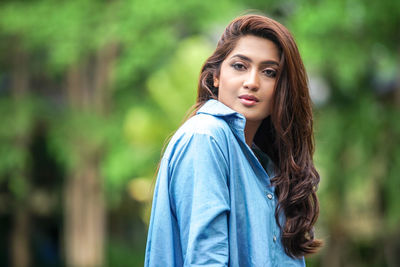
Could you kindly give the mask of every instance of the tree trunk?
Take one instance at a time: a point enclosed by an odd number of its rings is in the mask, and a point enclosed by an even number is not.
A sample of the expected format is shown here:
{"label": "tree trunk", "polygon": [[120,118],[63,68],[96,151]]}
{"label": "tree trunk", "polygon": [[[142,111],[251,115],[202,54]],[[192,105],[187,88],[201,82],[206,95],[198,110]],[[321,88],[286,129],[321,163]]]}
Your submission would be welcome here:
{"label": "tree trunk", "polygon": [[67,181],[65,188],[65,231],[66,253],[67,266],[78,267],[82,267],[103,266],[103,253],[105,229],[105,221],[104,202],[102,181],[99,177],[97,159],[88,159]]}
{"label": "tree trunk", "polygon": [[[65,200],[65,249],[67,267],[94,267],[104,265],[105,223],[105,206],[102,180],[99,169],[102,156],[102,147],[92,147],[84,142],[90,140],[90,136],[81,137],[82,130],[73,137],[75,142],[75,151],[78,157],[83,159],[67,179],[64,196]],[[67,77],[67,96],[71,107],[85,112],[90,111],[100,116],[104,116],[107,106],[110,87],[110,74],[117,51],[116,45],[109,45],[97,53],[95,59],[80,66],[72,66]]]}
{"label": "tree trunk", "polygon": [[107,104],[111,101],[109,100],[112,83],[112,69],[114,65],[115,59],[117,57],[118,47],[116,43],[110,43],[98,52],[96,58],[96,65],[93,82],[93,86],[96,92],[93,96],[93,104],[98,112],[102,113],[106,112],[108,107]]}
{"label": "tree trunk", "polygon": [[[338,267],[343,266],[342,258],[343,256],[343,251],[345,250],[345,246],[346,242],[345,241],[346,237],[344,236],[344,232],[342,229],[341,222],[337,220],[337,224],[329,224],[328,230],[329,228],[330,237],[326,245],[328,246],[326,249],[325,255],[322,259],[322,266],[329,267]],[[340,218],[339,216],[335,218]]]}
{"label": "tree trunk", "polygon": [[29,236],[30,231],[29,226],[29,213],[26,207],[20,206],[15,210],[14,217],[14,221],[13,228],[11,234],[11,256],[12,266],[17,267],[25,267],[30,266],[30,261]]}
{"label": "tree trunk", "polygon": [[[30,220],[28,202],[30,187],[30,182],[28,178],[28,164],[26,161],[22,166],[14,171],[11,175],[11,179],[22,179],[20,184],[25,188],[22,193],[14,192],[14,197],[15,205],[13,217],[13,228],[10,234],[10,238],[11,246],[10,255],[12,266],[17,267],[25,267],[30,266],[31,260],[30,245]],[[21,105],[18,106],[18,101],[22,100],[25,97],[28,90],[29,82],[28,55],[24,50],[19,47],[17,39],[12,54],[11,90],[13,100],[19,109]],[[17,136],[15,136],[13,141],[16,148],[27,153],[29,153],[28,145],[29,147],[30,132],[25,132]]]}
{"label": "tree trunk", "polygon": [[14,47],[12,63],[13,69],[11,75],[11,82],[12,94],[14,99],[18,100],[25,96],[27,91],[28,91],[29,81],[28,57],[27,53],[21,49],[19,49],[18,44]]}

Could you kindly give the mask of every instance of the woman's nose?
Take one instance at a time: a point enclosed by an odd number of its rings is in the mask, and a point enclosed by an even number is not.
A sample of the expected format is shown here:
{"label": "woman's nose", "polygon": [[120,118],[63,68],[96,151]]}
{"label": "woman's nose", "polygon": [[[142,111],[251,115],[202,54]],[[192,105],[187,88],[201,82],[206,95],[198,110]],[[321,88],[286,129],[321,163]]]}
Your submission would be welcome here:
{"label": "woman's nose", "polygon": [[243,84],[244,88],[251,90],[258,90],[259,86],[259,75],[257,71],[255,70],[251,70],[253,71],[248,72],[248,74],[245,79]]}

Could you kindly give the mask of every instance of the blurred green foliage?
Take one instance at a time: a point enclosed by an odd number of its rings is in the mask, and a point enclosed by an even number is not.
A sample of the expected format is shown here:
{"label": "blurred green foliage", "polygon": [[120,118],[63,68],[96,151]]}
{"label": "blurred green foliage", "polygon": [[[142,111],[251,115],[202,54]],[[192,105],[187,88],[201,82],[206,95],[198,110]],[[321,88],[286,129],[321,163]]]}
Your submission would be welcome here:
{"label": "blurred green foliage", "polygon": [[[312,92],[315,102],[316,164],[321,175],[320,191],[321,211],[316,234],[325,240],[325,247],[321,253],[307,260],[310,266],[395,266],[399,265],[400,215],[400,125],[398,121],[400,106],[400,2],[391,0],[373,1],[352,0],[272,1],[235,1],[119,0],[111,1],[77,0],[72,1],[32,0],[28,1],[1,1],[0,6],[0,139],[0,207],[2,233],[12,226],[11,214],[23,207],[31,207],[29,203],[36,191],[43,188],[58,195],[54,208],[47,216],[47,224],[59,222],[63,216],[62,195],[57,181],[71,179],[70,175],[96,160],[105,193],[108,224],[105,266],[141,266],[144,254],[145,230],[150,208],[151,188],[159,159],[166,140],[182,122],[196,97],[197,80],[202,64],[211,53],[225,25],[233,18],[252,8],[283,22],[294,34],[309,74],[311,87],[319,80]],[[45,156],[50,158],[54,168],[38,167]],[[32,227],[31,243],[44,234]],[[31,262],[46,262],[37,250]],[[39,146],[49,149],[38,150],[33,145],[41,137],[44,141]],[[63,236],[61,225],[55,224],[57,236]],[[8,238],[2,238],[0,247],[7,247]],[[315,100],[325,91],[326,97],[319,102]],[[6,264],[8,256],[1,255],[0,262]],[[58,256],[58,265],[62,265],[62,257]]]}

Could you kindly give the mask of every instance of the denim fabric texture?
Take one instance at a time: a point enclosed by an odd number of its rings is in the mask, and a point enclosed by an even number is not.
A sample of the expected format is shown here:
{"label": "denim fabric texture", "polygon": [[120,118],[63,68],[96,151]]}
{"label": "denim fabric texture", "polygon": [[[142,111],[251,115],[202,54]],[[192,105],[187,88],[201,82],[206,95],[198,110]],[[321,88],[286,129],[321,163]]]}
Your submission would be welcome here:
{"label": "denim fabric texture", "polygon": [[213,99],[206,102],[195,115],[184,123],[174,135],[166,149],[161,161],[154,192],[151,216],[146,249],[145,266],[233,266],[237,267],[290,266],[305,266],[304,258],[296,259],[291,258],[285,253],[280,240],[280,230],[275,220],[276,198],[269,179],[273,176],[273,163],[265,153],[255,147],[251,148],[246,144],[244,135],[245,117],[218,101]]}

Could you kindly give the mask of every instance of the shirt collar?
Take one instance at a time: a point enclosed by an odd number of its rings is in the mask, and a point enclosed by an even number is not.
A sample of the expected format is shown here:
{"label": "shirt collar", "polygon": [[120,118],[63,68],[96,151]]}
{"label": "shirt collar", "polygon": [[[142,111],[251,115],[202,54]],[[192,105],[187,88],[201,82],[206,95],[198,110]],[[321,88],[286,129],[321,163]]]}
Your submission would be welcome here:
{"label": "shirt collar", "polygon": [[[246,144],[245,140],[244,131],[246,120],[244,116],[230,108],[221,102],[215,99],[209,99],[197,112],[197,114],[208,114],[213,116],[220,117],[225,120],[234,133],[239,137],[242,142]],[[253,143],[252,147],[253,153],[259,157],[259,161],[261,165],[266,171],[269,176],[272,177],[274,176],[274,164],[267,154],[260,149]]]}
{"label": "shirt collar", "polygon": [[[245,128],[246,120],[244,116],[230,108],[221,102],[215,99],[209,99],[197,112],[197,114],[208,114],[213,116],[220,117],[226,121],[234,133],[240,138],[243,143],[245,143],[244,128]],[[267,154],[260,149],[253,143],[252,145],[252,149],[254,154],[259,156],[259,161],[262,166],[270,177],[274,177],[274,164]]]}
{"label": "shirt collar", "polygon": [[208,114],[213,116],[220,117],[225,120],[233,131],[241,138],[244,143],[245,141],[244,134],[244,130],[246,122],[245,117],[241,114],[235,111],[216,99],[209,99],[197,112],[197,114]]}

